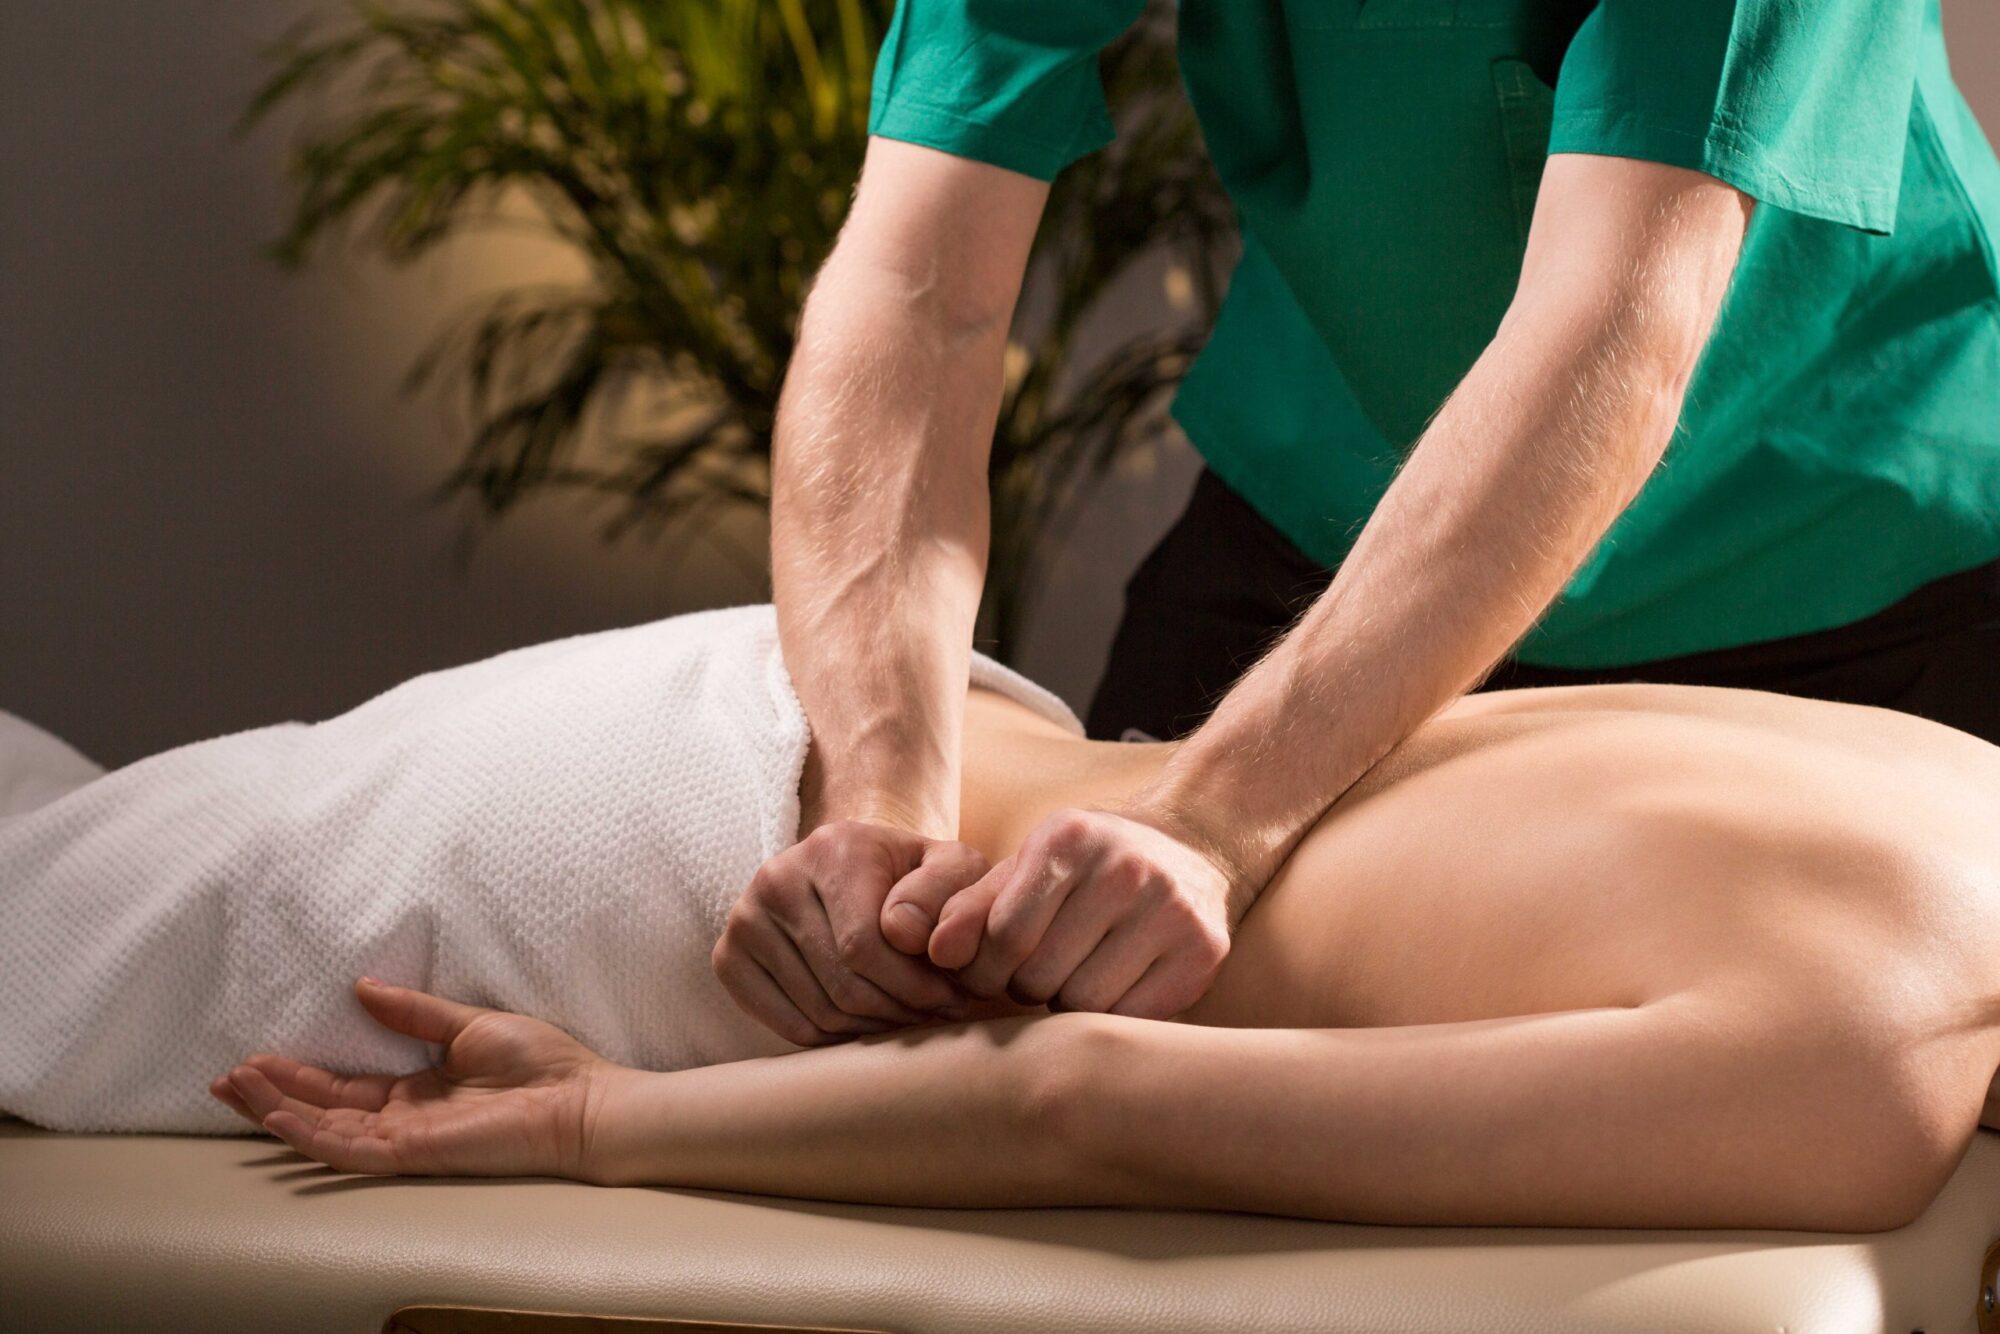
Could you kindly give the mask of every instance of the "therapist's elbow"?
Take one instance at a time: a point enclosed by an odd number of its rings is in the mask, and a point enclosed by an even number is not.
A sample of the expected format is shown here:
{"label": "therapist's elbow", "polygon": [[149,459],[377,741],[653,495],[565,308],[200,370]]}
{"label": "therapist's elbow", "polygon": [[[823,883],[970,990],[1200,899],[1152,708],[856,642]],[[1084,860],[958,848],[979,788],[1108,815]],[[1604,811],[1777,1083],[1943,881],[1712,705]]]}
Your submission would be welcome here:
{"label": "therapist's elbow", "polygon": [[816,323],[844,328],[858,321],[878,329],[899,329],[920,338],[923,350],[934,355],[957,354],[1007,333],[1013,319],[1015,291],[953,273],[938,254],[916,252],[889,255],[881,242],[866,238],[864,220],[851,220],[811,284],[801,310],[801,333]]}
{"label": "therapist's elbow", "polygon": [[1609,350],[1617,355],[1621,367],[1643,389],[1671,404],[1676,412],[1709,341],[1727,289],[1729,271],[1718,272],[1695,256],[1650,256],[1650,262],[1635,264],[1629,275],[1608,292],[1601,329]]}
{"label": "therapist's elbow", "polygon": [[1712,318],[1704,318],[1695,312],[1677,312],[1671,316],[1635,316],[1623,321],[1613,320],[1605,329],[1605,353],[1624,388],[1631,411],[1645,418],[1653,434],[1670,434],[1677,424],[1712,325]]}

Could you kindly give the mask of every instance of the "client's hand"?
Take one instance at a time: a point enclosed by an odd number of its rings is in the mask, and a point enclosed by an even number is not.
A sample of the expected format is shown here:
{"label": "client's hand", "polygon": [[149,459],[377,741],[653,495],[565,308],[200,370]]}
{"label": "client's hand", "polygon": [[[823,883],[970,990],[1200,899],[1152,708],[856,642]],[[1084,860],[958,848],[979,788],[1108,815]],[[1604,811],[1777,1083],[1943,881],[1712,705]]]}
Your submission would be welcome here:
{"label": "client's hand", "polygon": [[515,1014],[460,1004],[418,991],[361,979],[355,990],[362,1004],[384,1027],[445,1047],[439,1067],[400,1079],[382,1075],[340,1076],[278,1056],[260,1052],[209,1085],[213,1095],[299,1152],[342,1171],[377,1174],[557,1175],[589,1180],[589,1151],[597,1115],[609,1087],[631,1071],[605,1060],[548,1023]]}
{"label": "client's hand", "polygon": [[928,951],[934,963],[956,970],[961,984],[978,997],[1006,993],[1021,1003],[1159,1019],[1177,1016],[1206,993],[1230,948],[1231,934],[1248,906],[1217,863],[1139,812],[1070,809],[1055,812],[1033,831],[1017,851],[943,909]]}
{"label": "client's hand", "polygon": [[965,844],[928,838],[888,825],[845,820],[826,824],[764,864],[732,910],[711,957],[717,976],[741,1008],[795,1045],[814,1046],[926,1022],[934,1017],[963,1018],[969,999],[949,977],[922,957],[943,903],[988,870],[984,857]]}

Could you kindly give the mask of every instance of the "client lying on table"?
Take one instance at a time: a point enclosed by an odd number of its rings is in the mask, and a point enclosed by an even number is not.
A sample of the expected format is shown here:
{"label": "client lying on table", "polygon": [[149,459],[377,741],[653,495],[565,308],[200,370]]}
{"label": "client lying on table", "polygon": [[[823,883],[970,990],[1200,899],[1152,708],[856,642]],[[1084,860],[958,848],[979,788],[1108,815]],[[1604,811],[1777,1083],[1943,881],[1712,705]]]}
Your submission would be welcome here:
{"label": "client lying on table", "polygon": [[[1719,689],[1607,686],[1471,695],[1431,721],[1330,809],[1247,916],[1213,991],[1175,1023],[1082,1013],[1011,1015],[863,1038],[848,1044],[657,1073],[610,1061],[548,1022],[393,985],[358,983],[360,1005],[387,1029],[443,1048],[435,1070],[403,1055],[398,1074],[342,1074],[260,1053],[213,1082],[215,1097],[304,1153],[346,1171],[539,1175],[955,1207],[1081,1204],[1224,1208],[1366,1222],[1874,1230],[1906,1223],[1935,1196],[1980,1124],[2000,1045],[2000,749],[1937,725],[1889,712]],[[1147,780],[1171,747],[1085,743],[1031,692],[988,671],[968,700],[963,838],[998,859],[1052,808],[1112,803]],[[638,781],[630,754],[538,768],[531,735],[519,767],[631,818],[618,785]],[[713,660],[768,660],[776,648],[758,612],[680,622]],[[510,978],[455,976],[393,951],[376,975],[489,1001],[509,994]],[[541,914],[553,931],[590,916],[557,901],[626,895],[619,886],[551,876]],[[948,908],[930,945],[942,965],[969,959],[982,922]],[[661,669],[658,640],[601,640],[637,687]],[[575,694],[619,701],[602,661],[572,653]],[[713,978],[681,977],[657,1001],[669,1010],[699,1005]],[[450,932],[481,929],[470,907],[463,922],[431,921],[428,959],[451,955]],[[315,868],[268,856],[240,867],[313,885]],[[434,865],[495,869],[472,839]],[[527,812],[523,843],[568,846]],[[144,1045],[152,1015],[135,1011],[115,1021]],[[449,786],[416,795],[434,806],[470,799]],[[585,997],[605,986],[583,969],[567,985]],[[756,636],[756,652],[714,651],[728,637]],[[211,913],[219,933],[256,898]],[[314,1028],[292,1050],[341,1046]],[[668,839],[697,845],[715,832],[689,826]]]}

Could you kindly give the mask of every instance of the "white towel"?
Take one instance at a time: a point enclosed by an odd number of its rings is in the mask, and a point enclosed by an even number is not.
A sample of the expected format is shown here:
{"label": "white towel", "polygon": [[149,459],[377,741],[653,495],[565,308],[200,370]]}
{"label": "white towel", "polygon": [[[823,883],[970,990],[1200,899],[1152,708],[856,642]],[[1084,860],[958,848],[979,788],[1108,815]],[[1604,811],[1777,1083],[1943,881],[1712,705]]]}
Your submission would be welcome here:
{"label": "white towel", "polygon": [[[542,645],[411,681],[327,722],[270,727],[183,747],[112,772],[0,823],[0,1108],[53,1129],[231,1133],[243,1125],[205,1093],[208,1081],[253,1050],[270,1049],[337,1070],[416,1071],[434,1051],[375,1027],[351,996],[359,974],[547,1018],[616,1062],[662,1071],[790,1050],[732,1004],[708,962],[729,908],[762,862],[795,840],[808,730],[779,653],[769,606],[710,612]],[[1081,733],[1073,714],[1052,695],[992,661],[975,656],[972,678]]]}

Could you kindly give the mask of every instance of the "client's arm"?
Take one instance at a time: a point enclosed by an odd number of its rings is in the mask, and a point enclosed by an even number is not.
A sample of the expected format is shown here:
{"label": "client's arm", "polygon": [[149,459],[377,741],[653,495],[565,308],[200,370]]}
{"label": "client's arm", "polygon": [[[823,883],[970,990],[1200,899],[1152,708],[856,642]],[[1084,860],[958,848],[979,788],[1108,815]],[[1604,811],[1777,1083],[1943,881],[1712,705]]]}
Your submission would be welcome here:
{"label": "client's arm", "polygon": [[442,1067],[408,1079],[346,1078],[262,1055],[215,1083],[215,1094],[305,1154],[343,1170],[382,1173],[569,1176],[601,1184],[658,1184],[925,1206],[1113,1205],[1218,1208],[1356,1221],[1404,1223],[1881,1229],[1909,1221],[1941,1186],[1970,1135],[1979,1097],[1953,1098],[1907,1058],[1918,1036],[1882,1018],[1907,987],[1846,987],[1846,1004],[1826,1005],[1828,977],[1798,975],[1749,995],[1714,989],[1635,1007],[1434,1026],[1365,1030],[1232,1030],[1083,1014],[951,1026],[869,1039],[847,1046],[664,1075],[609,1065],[543,1022],[364,983],[362,1003],[391,1028],[446,1045]]}

